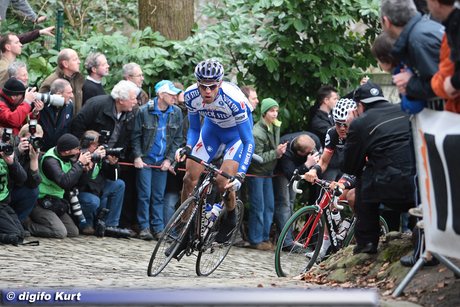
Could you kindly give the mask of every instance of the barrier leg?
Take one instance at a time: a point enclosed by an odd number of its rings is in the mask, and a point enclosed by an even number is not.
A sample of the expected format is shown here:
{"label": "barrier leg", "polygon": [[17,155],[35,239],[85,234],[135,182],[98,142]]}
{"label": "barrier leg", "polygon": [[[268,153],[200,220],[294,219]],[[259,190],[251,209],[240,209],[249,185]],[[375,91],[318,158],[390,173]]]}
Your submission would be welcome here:
{"label": "barrier leg", "polygon": [[451,270],[453,271],[454,275],[458,278],[460,278],[460,269],[454,264],[445,257],[439,254],[432,252],[433,255],[442,263]]}
{"label": "barrier leg", "polygon": [[423,256],[419,258],[419,259],[401,283],[397,288],[393,294],[392,297],[393,299],[399,296],[407,285],[415,275],[423,266],[426,260],[423,254]]}

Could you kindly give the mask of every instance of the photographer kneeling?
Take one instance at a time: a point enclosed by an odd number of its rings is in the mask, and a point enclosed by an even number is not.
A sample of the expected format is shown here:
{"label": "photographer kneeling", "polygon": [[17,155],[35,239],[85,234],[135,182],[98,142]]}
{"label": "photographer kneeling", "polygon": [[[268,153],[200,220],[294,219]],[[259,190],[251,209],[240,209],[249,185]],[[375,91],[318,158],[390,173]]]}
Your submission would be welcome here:
{"label": "photographer kneeling", "polygon": [[42,154],[40,152],[42,141],[43,131],[41,126],[37,124],[37,121],[32,119],[29,124],[25,124],[21,129],[19,133],[20,142],[14,150],[19,162],[27,174],[27,180],[23,183],[15,183],[11,192],[11,200],[10,205],[15,211],[21,223],[26,228],[25,220],[31,213],[37,201],[39,193],[39,189],[38,187],[42,180],[40,173],[39,164],[42,158]]}
{"label": "photographer kneeling", "polygon": [[[87,130],[84,134],[80,142],[82,150],[91,153],[94,166],[92,176],[87,185],[82,188],[78,196],[86,222],[79,224],[83,234],[88,235],[95,234],[95,230],[93,226],[94,217],[101,209],[105,208],[109,209],[108,215],[103,218],[107,228],[117,227],[119,222],[124,196],[125,182],[118,178],[120,170],[118,163],[118,157],[110,155],[106,155],[106,151],[103,146],[99,146],[99,133],[93,130]],[[97,233],[98,236],[103,236],[103,233]]]}
{"label": "photographer kneeling", "polygon": [[[43,156],[41,163],[41,172],[42,182],[39,186],[40,192],[38,199],[38,203],[34,208],[30,216],[32,220],[30,224],[27,224],[27,228],[33,236],[60,238],[78,236],[79,232],[77,227],[69,214],[69,203],[63,198],[67,191],[71,191],[77,186],[85,186],[87,183],[92,173],[92,168],[91,155],[89,152],[80,154],[77,159],[77,155],[80,151],[78,138],[70,134],[65,134],[59,138],[56,146],[48,150]],[[81,214],[81,210],[73,213],[74,217],[78,217],[80,221],[85,219]]]}

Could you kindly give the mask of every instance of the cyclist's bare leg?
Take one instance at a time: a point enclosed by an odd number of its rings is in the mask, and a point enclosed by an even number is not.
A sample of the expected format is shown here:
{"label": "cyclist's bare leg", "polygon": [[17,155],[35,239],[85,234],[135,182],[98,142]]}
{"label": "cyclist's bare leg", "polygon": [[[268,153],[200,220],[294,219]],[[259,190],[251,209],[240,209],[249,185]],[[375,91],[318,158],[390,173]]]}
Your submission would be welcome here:
{"label": "cyclist's bare leg", "polygon": [[354,208],[355,196],[355,190],[354,188],[350,190],[349,191],[346,198],[348,202],[348,204],[352,210],[355,215],[356,215]]}
{"label": "cyclist's bare leg", "polygon": [[[226,173],[232,176],[236,175],[239,165],[239,163],[233,160],[224,160],[222,164],[220,169]],[[221,196],[225,191],[225,187],[229,180],[222,176],[218,176],[216,182],[217,180],[217,187],[220,194]],[[231,192],[229,193],[230,201],[224,200],[227,210],[232,211],[235,207],[235,193],[234,191],[230,189]]]}
{"label": "cyclist's bare leg", "polygon": [[181,199],[181,203],[182,203],[189,198],[192,192],[198,181],[200,175],[203,171],[205,167],[201,165],[190,159],[189,158],[186,162],[186,172],[183,181],[183,185]]}

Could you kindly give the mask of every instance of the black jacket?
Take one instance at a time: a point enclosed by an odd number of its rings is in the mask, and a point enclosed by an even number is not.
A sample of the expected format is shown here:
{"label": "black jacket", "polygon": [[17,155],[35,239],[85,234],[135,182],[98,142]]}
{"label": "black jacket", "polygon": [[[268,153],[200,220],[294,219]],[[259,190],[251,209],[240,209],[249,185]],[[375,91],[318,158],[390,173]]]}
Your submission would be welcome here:
{"label": "black jacket", "polygon": [[431,78],[438,70],[440,49],[442,37],[444,33],[444,27],[439,23],[435,21],[423,18],[421,14],[417,13],[406,25],[394,45],[390,53],[392,56],[401,61],[410,68],[415,75],[411,78],[406,86],[407,96],[409,100],[419,100],[437,97],[431,88]]}
{"label": "black jacket", "polygon": [[351,122],[345,146],[343,150],[340,163],[341,171],[359,177],[362,182],[361,194],[363,201],[388,203],[395,202],[408,202],[413,201],[413,194],[412,177],[410,173],[410,156],[409,139],[410,135],[409,120],[409,115],[403,112],[399,104],[392,104],[388,102],[375,102],[362,114]]}
{"label": "black jacket", "polygon": [[299,156],[292,148],[293,143],[296,138],[301,135],[306,134],[310,136],[315,142],[316,146],[316,150],[322,153],[323,148],[322,147],[319,138],[314,134],[310,132],[299,132],[285,135],[280,138],[280,144],[285,144],[288,140],[289,142],[287,146],[286,151],[278,161],[276,168],[277,173],[284,173],[285,177],[290,180],[295,169],[298,169],[300,174],[305,174],[308,170],[304,163],[306,162],[308,156]]}
{"label": "black jacket", "polygon": [[19,150],[16,146],[14,149],[14,153],[24,170],[27,174],[27,178],[25,182],[21,184],[15,182],[14,188],[18,187],[26,186],[30,189],[36,189],[42,181],[42,178],[40,172],[40,165],[42,157],[42,152],[39,153],[38,162],[39,166],[37,170],[34,171],[30,169],[30,162],[29,151],[24,151],[21,155]]}
{"label": "black jacket", "polygon": [[41,167],[45,176],[50,180],[54,181],[58,186],[67,191],[72,190],[76,186],[80,187],[86,185],[91,177],[93,171],[84,172],[81,162],[72,163],[72,167],[66,174],[62,169],[60,161],[53,157],[45,157],[42,163]]}
{"label": "black jacket", "polygon": [[100,170],[98,174],[95,179],[89,179],[88,183],[83,187],[79,188],[79,192],[88,192],[93,194],[99,197],[101,197],[105,188],[106,184],[106,179],[113,180],[113,181],[117,180],[120,173],[120,168],[118,163],[111,165],[107,159],[103,159],[99,164]]}
{"label": "black jacket", "polygon": [[[70,133],[74,135],[80,140],[83,135],[86,130],[94,130],[100,133],[102,129],[110,131],[111,138],[116,124],[116,119],[114,114],[115,100],[109,95],[102,95],[100,96],[96,96],[88,100],[79,112],[72,120],[70,127]],[[127,111],[120,135],[114,147],[122,147],[126,150],[129,144],[133,130],[135,117],[133,111]]]}
{"label": "black jacket", "polygon": [[455,70],[454,74],[451,78],[451,82],[455,89],[460,89],[460,28],[460,9],[455,8],[448,17],[443,23],[446,28],[446,32],[449,46],[451,50],[450,58],[455,65]]}
{"label": "black jacket", "polygon": [[310,125],[311,129],[310,127],[311,132],[315,134],[319,139],[322,147],[324,147],[325,143],[325,139],[328,129],[334,125],[331,121],[329,114],[322,110],[318,109],[315,115],[312,119]]}

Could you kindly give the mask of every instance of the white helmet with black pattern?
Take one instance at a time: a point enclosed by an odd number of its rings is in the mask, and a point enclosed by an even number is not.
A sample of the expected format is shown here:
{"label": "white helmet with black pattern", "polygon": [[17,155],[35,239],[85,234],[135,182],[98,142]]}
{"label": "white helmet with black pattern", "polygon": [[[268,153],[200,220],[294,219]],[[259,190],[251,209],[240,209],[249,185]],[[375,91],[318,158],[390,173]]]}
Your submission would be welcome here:
{"label": "white helmet with black pattern", "polygon": [[335,105],[332,112],[334,121],[335,122],[339,121],[340,122],[345,122],[347,119],[351,110],[353,110],[357,109],[357,105],[355,101],[351,99],[347,98],[341,98]]}

